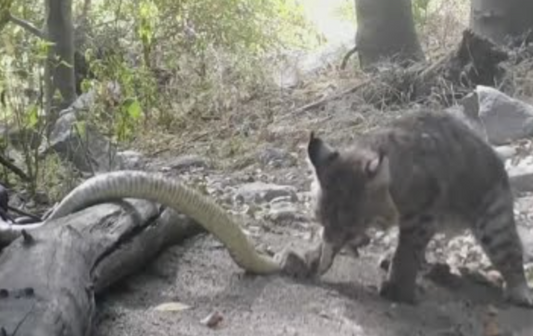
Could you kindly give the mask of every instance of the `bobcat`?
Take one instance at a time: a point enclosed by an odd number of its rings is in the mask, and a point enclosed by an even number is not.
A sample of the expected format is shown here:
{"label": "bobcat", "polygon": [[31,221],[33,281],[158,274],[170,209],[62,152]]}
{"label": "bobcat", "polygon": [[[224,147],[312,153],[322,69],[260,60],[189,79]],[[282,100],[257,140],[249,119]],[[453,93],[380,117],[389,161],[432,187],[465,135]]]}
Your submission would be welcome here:
{"label": "bobcat", "polygon": [[352,147],[337,151],[312,132],[308,145],[308,158],[314,170],[317,185],[316,216],[323,230],[319,248],[307,251],[307,263],[312,274],[323,274],[330,268],[336,255],[344,245],[365,235],[365,230],[371,225],[399,225],[399,239],[386,280],[381,284],[380,295],[390,300],[414,304],[416,300],[416,276],[425,255],[426,246],[437,231],[455,232],[469,227],[494,266],[502,275],[506,283],[506,298],[514,304],[533,308],[533,296],[528,287],[523,266],[523,250],[516,228],[513,210],[514,205],[507,174],[502,163],[492,148],[461,121],[452,115],[423,110],[405,115],[384,128],[378,129],[359,136]]}

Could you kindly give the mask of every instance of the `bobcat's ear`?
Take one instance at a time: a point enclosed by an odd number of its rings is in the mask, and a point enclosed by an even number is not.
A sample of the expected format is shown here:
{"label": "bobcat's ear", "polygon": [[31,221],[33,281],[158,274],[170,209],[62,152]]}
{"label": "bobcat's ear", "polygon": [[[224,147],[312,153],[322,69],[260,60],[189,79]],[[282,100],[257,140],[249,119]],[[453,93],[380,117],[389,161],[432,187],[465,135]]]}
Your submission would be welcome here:
{"label": "bobcat's ear", "polygon": [[308,153],[308,157],[314,168],[318,171],[330,164],[334,160],[338,157],[339,153],[327,144],[320,138],[316,136],[314,132],[311,132],[310,134],[307,151]]}
{"label": "bobcat's ear", "polygon": [[384,152],[380,151],[381,152],[376,152],[374,156],[365,162],[365,166],[364,167],[367,177],[375,183],[382,184],[386,184],[390,182],[389,162],[388,158]]}

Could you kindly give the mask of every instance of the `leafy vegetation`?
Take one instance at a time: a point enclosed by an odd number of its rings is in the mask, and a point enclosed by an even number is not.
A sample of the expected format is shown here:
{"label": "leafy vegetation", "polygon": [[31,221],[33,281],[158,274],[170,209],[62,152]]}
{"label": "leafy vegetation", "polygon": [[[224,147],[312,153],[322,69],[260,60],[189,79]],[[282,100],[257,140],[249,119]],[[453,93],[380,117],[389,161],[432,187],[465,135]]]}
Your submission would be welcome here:
{"label": "leafy vegetation", "polygon": [[[278,50],[293,47],[311,47],[318,43],[318,36],[302,14],[302,7],[295,0],[228,0],[190,1],[142,0],[134,2],[114,0],[110,1],[73,1],[74,22],[76,29],[76,48],[86,60],[88,76],[80,84],[82,92],[94,92],[97,97],[96,103],[85,116],[85,121],[95,125],[116,142],[126,144],[139,138],[140,128],[153,127],[161,130],[178,132],[197,120],[216,117],[257,93],[267,80],[265,76],[264,57]],[[3,26],[1,33],[0,90],[5,95],[2,121],[16,128],[35,131],[43,139],[46,126],[43,121],[45,107],[40,93],[43,89],[43,68],[50,43],[16,24],[7,24],[9,13],[38,28],[44,24],[45,8],[26,0],[13,4],[3,1],[0,9]],[[47,171],[40,174],[36,149],[24,148],[24,165],[33,182],[48,175]]]}
{"label": "leafy vegetation", "polygon": [[[79,84],[81,92],[95,94],[95,102],[76,126],[81,134],[87,125],[95,126],[119,146],[133,146],[146,150],[159,150],[165,146],[181,149],[180,143],[192,143],[191,139],[206,138],[209,142],[218,136],[227,140],[209,146],[211,154],[230,156],[246,149],[250,144],[243,140],[251,127],[257,131],[273,119],[273,106],[265,105],[265,101],[278,101],[279,92],[273,81],[273,69],[284,60],[282,56],[293,50],[313,50],[328,41],[306,14],[306,6],[328,4],[323,0],[204,0],[141,0],[135,1],[113,0],[73,0],[74,40],[79,64],[75,64],[77,73],[83,79]],[[2,96],[1,123],[17,130],[25,130],[21,148],[14,146],[7,134],[3,140],[2,155],[13,157],[30,177],[28,188],[33,192],[41,188],[61,198],[61,193],[53,191],[59,179],[50,177],[55,174],[65,180],[68,169],[55,158],[43,160],[33,142],[46,141],[49,126],[44,116],[47,108],[44,101],[44,67],[51,44],[41,29],[46,23],[44,4],[29,0],[0,0],[0,90]],[[437,0],[413,0],[413,11],[420,30],[424,31],[442,11]],[[349,21],[355,27],[354,1],[350,0],[335,1],[334,20]],[[8,22],[12,16],[24,23]],[[18,177],[4,175],[6,179],[18,181]],[[436,36],[425,31],[424,36]]]}

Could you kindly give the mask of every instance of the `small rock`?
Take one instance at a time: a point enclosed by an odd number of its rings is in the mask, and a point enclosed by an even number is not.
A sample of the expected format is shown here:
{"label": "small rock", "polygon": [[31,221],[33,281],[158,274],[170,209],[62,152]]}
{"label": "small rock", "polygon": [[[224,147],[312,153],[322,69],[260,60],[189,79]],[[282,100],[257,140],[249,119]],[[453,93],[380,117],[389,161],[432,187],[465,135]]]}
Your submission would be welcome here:
{"label": "small rock", "polygon": [[44,191],[36,191],[34,195],[33,196],[33,200],[38,204],[49,204],[50,202],[50,200],[47,193]]}
{"label": "small rock", "polygon": [[510,183],[513,189],[518,192],[529,192],[533,191],[533,165],[523,165],[519,166],[511,166],[508,170],[508,172]]}
{"label": "small rock", "polygon": [[276,168],[280,168],[293,166],[297,163],[297,159],[284,149],[268,147],[265,147],[258,150],[257,158],[261,164],[271,166]]}
{"label": "small rock", "polygon": [[287,195],[283,196],[277,197],[270,201],[270,205],[273,206],[286,204],[291,202],[291,195]]}
{"label": "small rock", "polygon": [[299,211],[295,204],[288,202],[278,202],[273,204],[272,204],[271,208],[267,214],[266,218],[275,222],[294,221],[305,221],[306,218],[304,214]]}
{"label": "small rock", "polygon": [[493,147],[496,152],[500,158],[501,159],[504,161],[510,159],[514,156],[516,152],[516,148],[512,146],[506,145],[501,145],[503,146],[499,146]]}
{"label": "small rock", "polygon": [[504,281],[499,272],[498,272],[494,270],[491,270],[486,273],[486,275],[488,280],[492,283],[497,286],[502,286]]}
{"label": "small rock", "polygon": [[196,155],[184,155],[176,158],[170,165],[171,168],[180,172],[183,171],[189,170],[192,168],[201,168],[205,169],[209,168],[209,166],[206,159],[200,156]]}
{"label": "small rock", "polygon": [[121,165],[121,169],[138,169],[143,168],[144,164],[143,160],[143,156],[141,153],[134,151],[130,150],[125,151],[119,152],[118,151],[117,156],[120,161]]}
{"label": "small rock", "polygon": [[205,325],[210,328],[216,328],[223,320],[223,316],[220,312],[216,311],[212,313],[208,315],[208,316],[201,320],[201,323]]}
{"label": "small rock", "polygon": [[297,195],[296,188],[289,186],[278,185],[274,184],[270,184],[262,182],[252,182],[240,186],[237,191],[236,200],[247,203],[254,202],[269,202],[278,197],[288,196],[294,203],[297,199]]}

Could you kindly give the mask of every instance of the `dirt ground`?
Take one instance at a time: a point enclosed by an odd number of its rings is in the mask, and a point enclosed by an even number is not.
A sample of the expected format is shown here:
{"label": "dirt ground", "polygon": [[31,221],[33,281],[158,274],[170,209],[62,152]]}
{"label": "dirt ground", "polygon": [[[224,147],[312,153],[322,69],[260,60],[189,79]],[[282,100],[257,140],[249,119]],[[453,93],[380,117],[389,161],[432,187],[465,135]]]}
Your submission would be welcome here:
{"label": "dirt ground", "polygon": [[[181,245],[169,249],[141,272],[119,283],[107,293],[98,298],[97,327],[94,334],[100,336],[145,335],[286,335],[445,336],[460,336],[533,335],[533,310],[516,308],[503,303],[500,290],[478,281],[465,277],[458,277],[437,283],[425,278],[421,280],[420,302],[414,306],[391,303],[379,297],[376,289],[386,273],[378,267],[380,258],[396,241],[385,244],[373,244],[361,250],[359,258],[344,254],[337,258],[331,270],[322,279],[302,281],[277,276],[259,277],[245,276],[231,259],[222,245],[209,235],[201,235]],[[354,130],[375,125],[390,116],[353,108],[354,101],[341,101],[328,103],[324,108],[287,119],[283,118],[267,126],[268,137],[263,134],[252,140],[259,148],[262,142],[298,155],[294,166],[275,168],[261,168],[261,174],[276,183],[293,185],[300,191],[308,190],[310,181],[308,175],[300,173],[305,169],[303,146],[308,129],[320,128],[333,143],[347,142]],[[253,239],[258,244],[279,251],[288,244],[303,248],[309,243],[310,226],[290,222],[283,225],[263,226]],[[237,181],[250,172],[257,171],[258,167],[251,165],[240,170],[220,169],[213,173]],[[200,321],[214,312],[222,313],[224,320],[215,328],[208,328]],[[160,311],[153,309],[164,302],[177,302],[187,305],[189,309],[178,311]],[[168,154],[166,158],[160,158],[154,169],[159,169],[169,163],[173,154]],[[525,207],[530,209],[533,202],[526,200]],[[455,253],[452,247],[442,253]]]}
{"label": "dirt ground", "polygon": [[[460,282],[451,288],[437,286],[428,281],[423,281],[425,291],[418,306],[396,305],[382,299],[377,295],[376,286],[381,276],[377,266],[378,254],[366,253],[358,260],[343,256],[337,260],[332,270],[318,282],[300,282],[276,276],[264,277],[243,276],[224,250],[211,237],[202,237],[179,247],[170,249],[145,271],[117,286],[117,290],[99,300],[99,320],[96,335],[252,335],[365,335],[369,336],[458,335],[531,335],[533,331],[532,311],[502,305],[497,291],[471,282]],[[504,331],[512,331],[515,333],[485,333],[483,328],[484,322],[491,319],[489,305],[497,306],[496,324]],[[189,305],[191,309],[178,312],[161,312],[153,310],[154,306],[167,301],[176,301]],[[214,311],[222,313],[224,319],[218,329],[210,329],[199,322]],[[287,238],[283,236],[266,234],[261,238],[280,248]]]}

